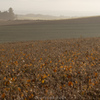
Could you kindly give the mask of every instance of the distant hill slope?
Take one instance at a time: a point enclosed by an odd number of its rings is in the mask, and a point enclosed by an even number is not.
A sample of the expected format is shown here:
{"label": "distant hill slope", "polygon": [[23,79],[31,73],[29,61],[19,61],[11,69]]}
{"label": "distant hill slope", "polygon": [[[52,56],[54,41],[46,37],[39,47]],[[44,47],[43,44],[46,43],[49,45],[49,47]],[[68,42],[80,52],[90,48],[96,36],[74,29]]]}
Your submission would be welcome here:
{"label": "distant hill slope", "polygon": [[[46,15],[44,19],[44,16],[41,15],[42,16],[41,19],[37,19],[31,20],[32,19],[28,20],[30,19],[26,20],[28,19],[23,19],[25,16],[24,15],[20,15],[23,16],[21,21],[21,19],[19,20],[20,19],[17,20],[0,20],[0,25],[14,25],[18,24],[16,25],[21,24],[29,24],[42,23],[47,24],[45,23],[49,24],[47,23],[54,24],[100,24],[100,16],[85,17],[76,18],[72,18],[66,19],[68,18],[63,19],[62,17],[62,19],[58,18],[57,20],[57,18],[52,16],[51,18],[49,15],[50,21],[49,19],[45,19],[49,16],[46,17]],[[27,17],[30,16],[32,17],[34,15],[27,15]],[[40,18],[40,15],[35,15],[35,16],[39,16]],[[44,20],[42,18],[43,16]]]}
{"label": "distant hill slope", "polygon": [[91,16],[89,17],[84,17],[72,19],[71,19],[66,22],[79,23],[91,23],[89,24],[94,23],[100,23],[100,16]]}
{"label": "distant hill slope", "polygon": [[[50,16],[50,15],[41,15],[41,14],[27,14],[27,15],[19,15],[17,17],[18,20],[61,20],[60,22],[64,22],[64,23],[100,23],[100,16],[89,16],[89,17],[68,17],[68,16]],[[64,20],[62,21],[62,20]],[[66,20],[66,21],[65,20]],[[58,22],[59,22],[59,21]]]}
{"label": "distant hill slope", "polygon": [[[91,17],[86,17],[74,18],[64,19],[52,21],[49,21],[49,23],[60,24],[100,24],[100,16],[89,16]],[[44,21],[44,23],[45,23],[45,22]]]}

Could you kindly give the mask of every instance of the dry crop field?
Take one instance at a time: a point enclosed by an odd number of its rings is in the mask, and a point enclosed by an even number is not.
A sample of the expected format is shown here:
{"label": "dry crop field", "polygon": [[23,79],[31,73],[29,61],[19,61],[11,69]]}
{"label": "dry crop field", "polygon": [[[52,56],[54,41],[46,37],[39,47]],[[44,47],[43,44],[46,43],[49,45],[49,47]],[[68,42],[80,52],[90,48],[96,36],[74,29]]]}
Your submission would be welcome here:
{"label": "dry crop field", "polygon": [[100,100],[100,38],[83,38],[79,39],[67,39],[51,40],[22,42],[18,42],[4,43],[0,44],[0,100]]}

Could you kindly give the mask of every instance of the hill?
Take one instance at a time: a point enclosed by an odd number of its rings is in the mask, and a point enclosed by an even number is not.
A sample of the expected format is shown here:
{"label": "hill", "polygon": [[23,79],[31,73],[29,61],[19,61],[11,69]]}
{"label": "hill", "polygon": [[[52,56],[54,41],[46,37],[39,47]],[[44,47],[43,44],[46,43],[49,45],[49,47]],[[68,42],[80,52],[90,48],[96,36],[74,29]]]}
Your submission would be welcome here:
{"label": "hill", "polygon": [[81,24],[79,23],[84,24],[99,24],[100,22],[100,16],[92,16],[86,17],[72,18],[59,17],[53,16],[44,15],[36,14],[38,15],[29,14],[27,15],[19,15],[17,16],[17,20],[0,20],[0,25],[8,25],[23,24],[31,24],[29,23],[33,24],[31,23],[35,24],[33,23],[38,22],[40,23],[41,22],[45,24],[46,23],[61,24],[66,24],[64,23],[69,24],[77,24],[75,23]]}

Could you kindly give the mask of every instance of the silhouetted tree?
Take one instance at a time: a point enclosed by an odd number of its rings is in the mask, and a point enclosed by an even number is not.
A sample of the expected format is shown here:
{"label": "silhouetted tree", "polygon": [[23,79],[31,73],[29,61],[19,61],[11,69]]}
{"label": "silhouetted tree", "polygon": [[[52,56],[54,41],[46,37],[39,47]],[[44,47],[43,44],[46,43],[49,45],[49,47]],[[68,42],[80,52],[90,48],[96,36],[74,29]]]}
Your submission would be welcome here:
{"label": "silhouetted tree", "polygon": [[16,16],[15,15],[12,8],[8,8],[10,9],[7,11],[1,12],[0,10],[0,19],[13,20],[14,20]]}
{"label": "silhouetted tree", "polygon": [[15,17],[12,7],[11,9],[10,7],[8,11],[9,15],[9,20],[13,20]]}

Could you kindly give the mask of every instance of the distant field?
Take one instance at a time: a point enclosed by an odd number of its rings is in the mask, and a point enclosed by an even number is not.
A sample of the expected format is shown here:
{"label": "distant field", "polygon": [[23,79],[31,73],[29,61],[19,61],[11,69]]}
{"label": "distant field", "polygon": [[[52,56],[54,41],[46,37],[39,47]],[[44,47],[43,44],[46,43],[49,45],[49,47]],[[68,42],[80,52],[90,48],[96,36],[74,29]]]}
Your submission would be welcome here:
{"label": "distant field", "polygon": [[9,25],[13,25],[26,24],[31,23],[40,22],[42,20],[0,20],[0,28],[2,26]]}
{"label": "distant field", "polygon": [[55,39],[72,38],[87,37],[100,37],[100,19],[99,17],[96,17],[92,18],[84,18],[76,19],[64,20],[48,21],[39,21],[41,20],[35,21],[30,21],[32,20],[28,21],[29,20],[23,21],[18,20],[16,21],[0,21],[0,40],[1,44],[3,42],[20,41],[38,40],[42,40]]}

